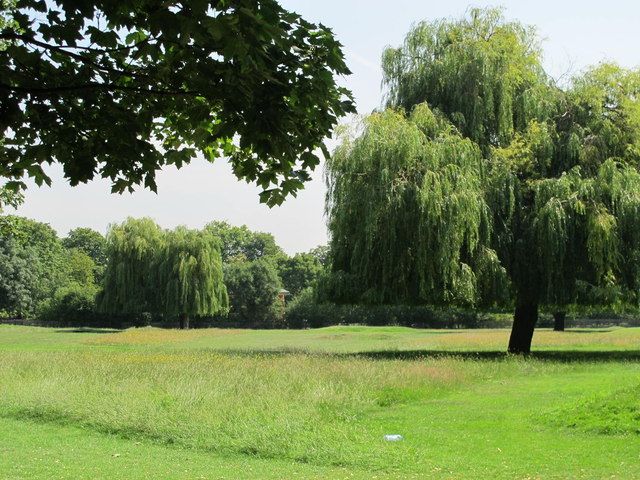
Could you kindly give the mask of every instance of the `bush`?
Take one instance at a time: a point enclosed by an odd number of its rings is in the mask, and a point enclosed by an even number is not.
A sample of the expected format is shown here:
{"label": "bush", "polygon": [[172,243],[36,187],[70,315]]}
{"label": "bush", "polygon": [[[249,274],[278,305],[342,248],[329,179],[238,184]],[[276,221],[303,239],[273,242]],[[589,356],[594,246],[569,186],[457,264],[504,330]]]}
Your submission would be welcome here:
{"label": "bush", "polygon": [[123,328],[131,326],[142,326],[151,324],[150,314],[130,315],[118,315],[106,314],[97,312],[95,300],[97,289],[94,285],[81,285],[75,282],[69,285],[57,289],[52,298],[46,300],[40,303],[38,310],[38,317],[39,323],[52,326],[65,327],[90,327],[113,328]]}
{"label": "bush", "polygon": [[55,292],[53,297],[44,301],[39,305],[38,312],[38,317],[41,322],[48,324],[53,324],[59,326],[94,326],[96,313],[95,308],[95,297],[97,290],[94,286],[88,285],[81,285],[77,283],[73,283],[68,286],[59,288]]}
{"label": "bush", "polygon": [[287,306],[285,324],[290,328],[315,328],[336,325],[356,324],[374,326],[391,325],[426,328],[499,328],[510,327],[512,322],[512,315],[484,313],[460,309],[441,309],[429,306],[411,305],[340,305],[329,303],[315,303],[313,292],[309,289],[304,291]]}
{"label": "bush", "polygon": [[229,296],[230,309],[228,316],[220,316],[221,323],[228,322],[240,327],[261,328],[271,328],[280,325],[281,310],[278,305],[277,296],[280,286],[280,281],[274,264],[268,260],[261,259],[253,261],[239,261],[226,264],[224,268],[224,280]]}

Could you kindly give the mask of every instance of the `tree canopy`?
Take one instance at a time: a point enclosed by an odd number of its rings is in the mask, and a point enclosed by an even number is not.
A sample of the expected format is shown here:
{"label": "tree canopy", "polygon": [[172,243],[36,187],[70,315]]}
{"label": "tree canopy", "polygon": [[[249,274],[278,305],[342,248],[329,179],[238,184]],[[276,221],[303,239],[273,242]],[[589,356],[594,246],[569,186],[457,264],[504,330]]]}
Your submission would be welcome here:
{"label": "tree canopy", "polygon": [[98,302],[101,310],[108,312],[133,314],[157,311],[159,303],[158,298],[158,276],[157,271],[158,253],[163,247],[163,231],[154,221],[148,218],[136,219],[130,218],[121,224],[112,226],[107,235],[107,253],[109,260],[104,273],[103,288]]}
{"label": "tree canopy", "polygon": [[86,285],[95,286],[95,275],[96,265],[92,258],[83,251],[75,248],[67,250],[66,260],[69,280],[80,285]]}
{"label": "tree canopy", "polygon": [[261,232],[252,231],[245,225],[239,226],[235,226],[223,221],[213,221],[205,226],[205,230],[220,239],[221,243],[221,253],[223,262],[227,263],[236,260],[242,260],[251,261],[266,257],[279,257],[284,256],[284,252],[276,243],[275,239],[272,234]]}
{"label": "tree canopy", "polygon": [[328,164],[328,210],[333,274],[326,285],[336,300],[380,303],[515,304],[515,317],[509,348],[512,352],[528,352],[540,305],[560,307],[573,303],[593,301],[596,290],[603,301],[639,302],[640,230],[639,148],[640,134],[640,72],[626,70],[612,64],[601,64],[574,78],[565,88],[560,88],[542,69],[536,31],[517,22],[506,22],[499,9],[472,10],[461,20],[418,23],[409,33],[401,47],[387,49],[382,58],[389,110],[371,115],[355,134],[346,136]]}
{"label": "tree canopy", "polygon": [[57,287],[65,284],[68,280],[69,267],[64,249],[56,233],[49,225],[18,216],[0,216],[0,310],[19,317],[27,318],[33,315],[39,303],[52,295]]}
{"label": "tree canopy", "polygon": [[155,191],[155,172],[166,165],[183,166],[200,153],[208,160],[227,156],[238,178],[255,182],[263,189],[260,199],[270,205],[280,204],[288,194],[295,194],[309,178],[309,172],[320,162],[317,153],[340,117],[355,110],[349,91],[336,85],[334,76],[349,74],[340,45],[329,28],[309,22],[282,7],[274,0],[202,0],[178,3],[153,0],[106,2],[23,0],[3,0],[0,11],[0,132],[0,176],[10,180],[7,186],[14,191],[24,186],[23,175],[31,176],[37,184],[50,183],[42,164],[59,162],[72,186],[100,175],[111,180],[113,191],[120,192],[141,184]]}
{"label": "tree canopy", "polygon": [[277,295],[280,288],[280,279],[274,262],[263,258],[252,261],[234,261],[224,265],[224,280],[228,291],[230,307],[229,316],[234,320],[246,326],[264,326],[274,322],[277,315],[276,307]]}
{"label": "tree canopy", "polygon": [[446,119],[433,113],[425,103],[415,108],[409,118],[398,112],[390,110],[366,118],[362,133],[355,139],[345,138],[328,165],[330,184],[328,204],[333,270],[345,274],[337,277],[332,296],[343,301],[363,301],[371,303],[450,303],[475,304],[479,296],[473,267],[499,268],[493,252],[486,248],[490,231],[490,213],[482,190],[482,154],[477,145],[460,135]]}
{"label": "tree canopy", "polygon": [[401,47],[385,49],[382,60],[383,80],[387,90],[387,106],[411,111],[415,105],[425,102],[433,109],[441,111],[463,136],[471,139],[486,152],[487,147],[510,141],[514,133],[525,128],[532,119],[544,119],[553,108],[554,92],[540,62],[541,52],[535,29],[516,22],[506,22],[500,9],[471,9],[468,15],[459,20],[444,20],[417,23],[407,35]]}
{"label": "tree canopy", "polygon": [[179,317],[181,328],[189,328],[189,316],[213,315],[224,312],[228,307],[228,299],[223,277],[219,240],[207,231],[194,231],[180,226],[172,231],[163,230],[150,218],[136,219],[130,218],[121,224],[112,226],[107,236],[107,250],[108,262],[105,272],[103,289],[98,298],[100,309],[107,312],[130,314],[148,313]]}
{"label": "tree canopy", "polygon": [[311,287],[315,282],[323,270],[323,266],[320,260],[312,253],[298,253],[290,257],[283,257],[278,262],[278,272],[281,279],[283,287],[291,293],[294,297],[305,289]]}
{"label": "tree canopy", "polygon": [[161,254],[159,277],[159,286],[164,288],[162,313],[179,316],[182,328],[188,328],[189,316],[213,315],[226,311],[229,303],[227,290],[223,282],[223,272],[218,239],[208,232],[191,230],[179,226],[174,230],[166,233],[165,247]]}
{"label": "tree canopy", "polygon": [[107,260],[106,253],[106,241],[104,236],[98,232],[92,229],[83,227],[80,227],[70,230],[67,236],[61,240],[66,249],[77,249],[88,255],[97,265],[104,266]]}

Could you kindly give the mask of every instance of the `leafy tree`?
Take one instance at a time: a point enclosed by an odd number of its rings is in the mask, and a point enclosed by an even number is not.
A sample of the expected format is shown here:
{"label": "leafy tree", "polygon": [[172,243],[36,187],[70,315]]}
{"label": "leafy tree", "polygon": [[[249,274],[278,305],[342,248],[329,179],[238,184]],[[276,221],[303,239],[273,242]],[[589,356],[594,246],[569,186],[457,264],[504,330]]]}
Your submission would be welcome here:
{"label": "leafy tree", "polygon": [[223,282],[223,274],[218,239],[206,231],[201,232],[179,227],[173,231],[166,233],[165,245],[159,261],[160,271],[159,275],[160,287],[164,289],[162,296],[163,307],[160,312],[171,315],[178,315],[181,329],[189,329],[189,316],[212,316],[227,311],[229,302],[226,288]]}
{"label": "leafy tree", "polygon": [[33,249],[26,249],[17,244],[16,240],[0,235],[0,310],[17,317],[22,318],[29,317],[34,311],[36,306],[33,292],[37,291],[38,280],[35,270],[31,268],[38,260]]}
{"label": "leafy tree", "polygon": [[475,143],[459,134],[445,118],[431,111],[426,104],[420,104],[409,118],[393,110],[374,114],[365,120],[363,133],[356,139],[345,138],[329,164],[330,186],[328,205],[331,242],[332,280],[324,287],[330,290],[329,298],[340,302],[461,304],[471,305],[480,300],[488,303],[501,292],[478,292],[474,270],[482,264],[489,278],[481,283],[492,286],[493,273],[501,274],[501,267],[493,251],[486,248],[491,220],[489,210],[484,199],[481,164],[482,152]]}
{"label": "leafy tree", "polygon": [[275,303],[281,283],[279,275],[279,265],[288,258],[277,244],[273,236],[268,233],[251,231],[247,226],[234,226],[222,221],[214,221],[205,226],[205,231],[219,239],[221,246],[221,254],[224,267],[224,280],[229,296],[229,318],[249,326],[273,324],[277,315]]}
{"label": "leafy tree", "polygon": [[104,236],[93,229],[80,227],[71,230],[66,237],[62,239],[63,246],[68,249],[77,249],[88,255],[97,265],[102,266],[106,265],[107,258],[106,253],[106,240]]}
{"label": "leafy tree", "polygon": [[121,224],[111,226],[107,235],[107,253],[108,261],[104,276],[103,289],[98,297],[98,308],[107,313],[137,314],[157,311],[160,303],[158,298],[159,292],[158,272],[159,254],[164,247],[164,233],[158,225],[150,218],[135,219],[129,218]]}
{"label": "leafy tree", "polygon": [[113,319],[105,317],[96,312],[96,307],[95,300],[97,292],[97,286],[90,284],[81,284],[74,282],[57,289],[51,298],[47,299],[38,306],[38,319],[43,322],[53,325],[64,326],[97,326],[114,325],[119,326]]}
{"label": "leafy tree", "polygon": [[284,258],[278,262],[278,272],[284,288],[288,290],[293,296],[297,295],[303,290],[313,285],[323,270],[322,265],[318,259],[310,253],[299,253],[291,257]]}
{"label": "leafy tree", "polygon": [[80,249],[74,248],[67,250],[67,258],[66,260],[68,276],[69,281],[82,285],[95,286],[95,275],[96,265],[92,258]]}
{"label": "leafy tree", "polygon": [[112,325],[114,322],[98,313],[96,307],[96,295],[98,291],[95,281],[96,265],[92,258],[83,251],[76,248],[72,248],[65,251],[66,281],[56,286],[52,294],[45,298],[37,305],[36,314],[39,321],[58,326],[85,326],[89,325],[98,326]]}
{"label": "leafy tree", "polygon": [[330,251],[328,245],[319,245],[308,252],[324,267],[329,266],[329,257]]}
{"label": "leafy tree", "polygon": [[554,108],[555,90],[550,88],[548,79],[541,66],[540,59],[541,51],[533,28],[524,26],[517,22],[506,22],[500,9],[471,9],[468,16],[457,21],[420,22],[408,33],[402,46],[398,48],[386,48],[382,61],[384,80],[387,90],[387,106],[400,107],[409,113],[418,104],[426,102],[432,109],[442,112],[463,136],[478,144],[486,154],[489,147],[510,142],[515,132],[524,130],[531,120],[546,118]]}
{"label": "leafy tree", "polygon": [[104,287],[97,300],[102,311],[123,314],[137,314],[146,313],[179,316],[180,328],[189,328],[189,315],[214,315],[225,311],[228,305],[228,299],[223,281],[221,261],[218,240],[208,232],[199,232],[180,227],[172,231],[164,231],[150,218],[136,219],[130,218],[121,224],[111,227],[107,236],[107,250],[108,264],[105,272]]}
{"label": "leafy tree", "polygon": [[43,163],[59,162],[72,186],[90,180],[97,174],[111,180],[113,191],[121,192],[141,183],[155,191],[155,171],[168,164],[180,167],[200,153],[209,160],[227,156],[238,178],[255,182],[262,188],[261,201],[273,206],[300,189],[320,160],[314,151],[325,148],[322,143],[342,115],[355,110],[349,92],[335,84],[334,76],[348,74],[341,48],[329,28],[308,22],[283,8],[274,0],[202,0],[178,3],[153,0],[106,2],[23,0],[2,0],[0,12],[0,129],[5,139],[0,151],[0,176],[11,180],[11,188],[22,187],[25,173],[39,184],[51,182],[41,167]]}
{"label": "leafy tree", "polygon": [[52,295],[56,288],[68,281],[65,253],[57,234],[49,225],[18,216],[7,215],[0,217],[0,277],[0,308],[22,317],[32,316],[39,303]]}
{"label": "leafy tree", "polygon": [[242,260],[251,261],[266,257],[279,258],[284,256],[284,252],[276,243],[272,234],[260,232],[254,232],[249,230],[247,226],[233,226],[226,222],[219,221],[215,221],[208,224],[205,229],[213,235],[217,237],[221,240],[221,249],[222,259],[225,263],[237,260]]}
{"label": "leafy tree", "polygon": [[534,30],[503,19],[500,10],[473,10],[462,20],[418,24],[410,31],[402,47],[388,49],[383,56],[384,80],[388,90],[388,105],[397,110],[374,114],[366,120],[361,135],[344,139],[328,166],[329,191],[328,204],[333,274],[325,284],[337,300],[382,303],[433,303],[474,305],[508,301],[511,291],[515,308],[509,351],[528,353],[541,304],[561,312],[568,304],[586,301],[584,292],[606,292],[607,302],[622,298],[638,304],[640,261],[640,148],[640,73],[605,63],[574,79],[568,89],[559,89],[540,66],[540,51]]}
{"label": "leafy tree", "polygon": [[224,266],[224,280],[228,292],[230,304],[230,317],[249,326],[263,326],[273,323],[277,314],[275,304],[280,286],[280,280],[273,262],[263,259],[259,259],[251,262],[243,261],[230,262]]}
{"label": "leafy tree", "polygon": [[93,262],[94,266],[93,276],[96,283],[102,283],[107,261],[106,250],[106,240],[104,236],[98,232],[89,228],[81,228],[72,229],[66,237],[62,239],[63,245],[69,250],[78,250],[88,255]]}

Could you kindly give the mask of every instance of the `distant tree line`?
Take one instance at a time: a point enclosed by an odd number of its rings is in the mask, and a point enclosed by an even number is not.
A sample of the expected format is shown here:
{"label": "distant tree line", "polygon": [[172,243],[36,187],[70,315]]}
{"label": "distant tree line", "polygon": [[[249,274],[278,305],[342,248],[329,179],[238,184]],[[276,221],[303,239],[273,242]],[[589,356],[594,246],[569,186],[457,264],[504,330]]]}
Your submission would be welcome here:
{"label": "distant tree line", "polygon": [[4,215],[0,217],[0,317],[30,320],[64,326],[120,326],[156,324],[186,328],[190,326],[225,325],[252,327],[284,326],[282,303],[277,296],[282,288],[288,289],[290,301],[314,284],[323,269],[324,247],[289,256],[276,243],[273,235],[214,221],[200,231],[181,227],[171,230],[161,229],[151,218],[131,219],[110,227],[106,236],[88,228],[72,229],[66,237],[60,239],[54,230],[46,224],[18,216]]}
{"label": "distant tree line", "polygon": [[[512,319],[502,308],[403,304],[388,305],[368,304],[345,304],[327,296],[336,275],[327,268],[331,265],[330,251],[325,245],[289,257],[277,244],[272,235],[216,221],[199,231],[180,227],[173,230],[161,229],[151,218],[129,219],[110,228],[106,236],[88,228],[75,228],[62,239],[46,224],[18,216],[0,215],[0,319],[10,319],[60,326],[120,327],[152,325],[181,328],[214,326],[260,328],[313,328],[339,324],[394,325],[434,328],[510,327]],[[637,325],[633,310],[622,311],[599,306],[567,308],[569,325],[585,326],[618,323]],[[277,295],[283,288],[288,291],[285,311]],[[551,312],[547,310],[541,320],[544,326],[552,326]],[[576,315],[586,318],[577,321]]]}

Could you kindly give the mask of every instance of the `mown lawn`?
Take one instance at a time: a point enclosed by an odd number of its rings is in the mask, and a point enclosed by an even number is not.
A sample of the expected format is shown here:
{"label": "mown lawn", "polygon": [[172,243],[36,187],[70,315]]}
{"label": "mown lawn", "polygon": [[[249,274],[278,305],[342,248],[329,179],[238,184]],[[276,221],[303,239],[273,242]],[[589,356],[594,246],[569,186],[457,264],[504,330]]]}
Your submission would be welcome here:
{"label": "mown lawn", "polygon": [[[640,478],[640,329],[577,330],[558,333],[541,329],[534,337],[535,354],[528,359],[503,355],[508,336],[507,330],[417,330],[395,327],[339,327],[302,331],[197,330],[177,331],[146,328],[118,332],[0,326],[0,478],[448,478],[455,479]],[[405,440],[393,444],[382,439],[385,433],[402,434]]]}

